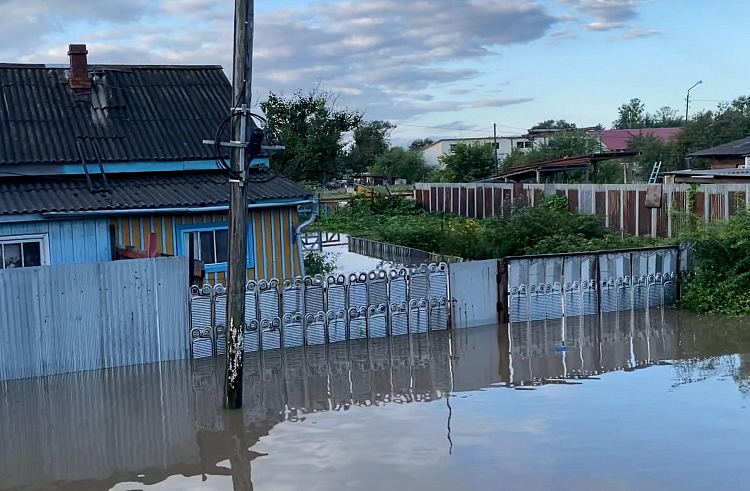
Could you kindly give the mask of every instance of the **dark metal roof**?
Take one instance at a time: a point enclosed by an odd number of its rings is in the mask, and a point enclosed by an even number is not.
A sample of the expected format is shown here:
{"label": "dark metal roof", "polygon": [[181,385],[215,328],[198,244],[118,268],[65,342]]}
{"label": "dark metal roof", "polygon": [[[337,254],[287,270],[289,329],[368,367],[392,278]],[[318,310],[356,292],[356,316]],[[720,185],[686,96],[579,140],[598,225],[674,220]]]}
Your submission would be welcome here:
{"label": "dark metal roof", "polygon": [[89,66],[93,84],[90,100],[79,102],[69,87],[66,68],[56,68],[39,65],[0,64],[0,164],[53,163],[76,163],[81,161],[78,144],[86,161],[95,161],[99,158],[105,162],[191,160],[213,160],[213,149],[201,142],[205,139],[212,139],[219,124],[229,113],[231,100],[231,86],[221,66]]}
{"label": "dark metal roof", "polygon": [[[121,175],[109,178],[106,184],[99,175],[95,177],[91,187],[85,179],[37,177],[33,178],[0,178],[0,215],[53,212],[76,212],[102,210],[152,209],[180,207],[195,207],[225,205],[229,200],[229,185],[227,177],[219,172],[199,172],[186,174]],[[285,178],[275,177],[265,170],[252,176],[258,179],[272,179],[266,182],[251,182],[247,184],[248,203],[255,203],[265,200],[300,198],[310,197],[310,194]]]}
{"label": "dark metal roof", "polygon": [[708,177],[737,178],[750,178],[750,169],[729,168],[727,169],[706,169],[684,170],[663,172],[661,175],[683,176],[694,177]]}
{"label": "dark metal roof", "polygon": [[738,140],[690,154],[690,156],[699,157],[726,156],[743,156],[750,155],[750,136]]}
{"label": "dark metal roof", "polygon": [[506,172],[490,178],[485,179],[479,182],[491,182],[501,180],[510,179],[519,181],[525,179],[535,179],[537,170],[544,175],[553,174],[588,167],[597,162],[624,158],[639,155],[639,152],[629,151],[621,151],[619,152],[605,152],[594,154],[570,157],[510,167]]}

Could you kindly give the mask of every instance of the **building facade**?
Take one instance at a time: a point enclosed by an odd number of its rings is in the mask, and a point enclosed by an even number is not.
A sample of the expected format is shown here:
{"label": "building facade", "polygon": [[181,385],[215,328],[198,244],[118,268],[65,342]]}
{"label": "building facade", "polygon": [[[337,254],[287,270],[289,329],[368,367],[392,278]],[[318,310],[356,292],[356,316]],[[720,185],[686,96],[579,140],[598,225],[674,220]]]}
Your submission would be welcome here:
{"label": "building facade", "polygon": [[526,151],[530,150],[542,140],[523,136],[498,136],[496,140],[494,137],[480,138],[469,138],[443,139],[439,140],[422,150],[426,163],[431,167],[438,167],[440,164],[439,160],[441,156],[451,153],[456,144],[485,144],[494,146],[500,163],[515,149]]}
{"label": "building facade", "polygon": [[[129,257],[152,257],[156,255],[188,255],[192,241],[194,257],[204,263],[207,282],[224,282],[227,268],[229,177],[217,168],[215,150],[202,142],[212,138],[231,109],[231,86],[221,66],[121,66],[88,65],[85,46],[70,45],[71,67],[19,64],[0,64],[0,89],[6,104],[0,105],[0,269],[108,261]],[[290,278],[302,274],[295,234],[300,210],[308,212],[315,199],[307,192],[261,165],[249,170],[250,181],[246,184],[248,213],[247,278]]]}

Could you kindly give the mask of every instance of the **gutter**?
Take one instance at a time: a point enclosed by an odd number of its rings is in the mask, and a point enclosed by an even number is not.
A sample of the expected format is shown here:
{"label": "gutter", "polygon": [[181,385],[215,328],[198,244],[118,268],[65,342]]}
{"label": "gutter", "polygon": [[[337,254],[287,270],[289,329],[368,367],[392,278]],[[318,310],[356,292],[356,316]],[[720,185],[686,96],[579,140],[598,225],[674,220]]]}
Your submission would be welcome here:
{"label": "gutter", "polygon": [[302,231],[314,222],[318,215],[320,203],[319,202],[313,202],[318,206],[313,206],[310,218],[295,229],[294,236],[297,243],[297,250],[300,267],[301,277],[305,277],[306,275],[304,260],[304,254],[302,240]]}
{"label": "gutter", "polygon": [[[60,218],[82,218],[98,216],[120,216],[152,214],[185,214],[229,211],[229,205],[218,205],[220,206],[202,207],[189,207],[155,208],[129,209],[109,210],[73,211],[49,212],[43,212],[42,216],[49,219]],[[250,204],[247,209],[259,209],[296,206],[315,203],[314,199],[302,199],[302,200],[282,202],[271,202],[256,204]]]}

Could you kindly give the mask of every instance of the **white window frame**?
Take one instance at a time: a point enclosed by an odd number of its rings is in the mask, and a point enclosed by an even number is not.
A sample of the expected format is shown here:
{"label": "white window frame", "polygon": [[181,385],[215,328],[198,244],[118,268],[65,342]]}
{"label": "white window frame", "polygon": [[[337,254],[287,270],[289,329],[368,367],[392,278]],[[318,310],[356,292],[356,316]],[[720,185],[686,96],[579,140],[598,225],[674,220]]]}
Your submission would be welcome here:
{"label": "white window frame", "polygon": [[[22,235],[0,236],[0,246],[11,244],[29,242],[40,242],[40,258],[41,266],[46,266],[50,265],[49,238],[48,234],[44,233],[45,234],[32,234]],[[5,270],[4,263],[0,267],[0,272]],[[24,269],[22,268],[10,268],[13,269]],[[2,259],[4,262],[4,257]]]}

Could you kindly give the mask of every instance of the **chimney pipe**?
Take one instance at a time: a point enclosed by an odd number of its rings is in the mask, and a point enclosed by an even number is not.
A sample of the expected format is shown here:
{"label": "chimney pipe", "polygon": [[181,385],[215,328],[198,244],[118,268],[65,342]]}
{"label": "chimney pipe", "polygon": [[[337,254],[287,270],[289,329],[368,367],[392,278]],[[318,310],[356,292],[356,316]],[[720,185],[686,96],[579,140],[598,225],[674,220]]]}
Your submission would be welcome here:
{"label": "chimney pipe", "polygon": [[93,87],[89,78],[87,56],[88,52],[85,44],[70,44],[68,53],[70,60],[70,74],[69,83],[71,88],[75,90],[89,90]]}

